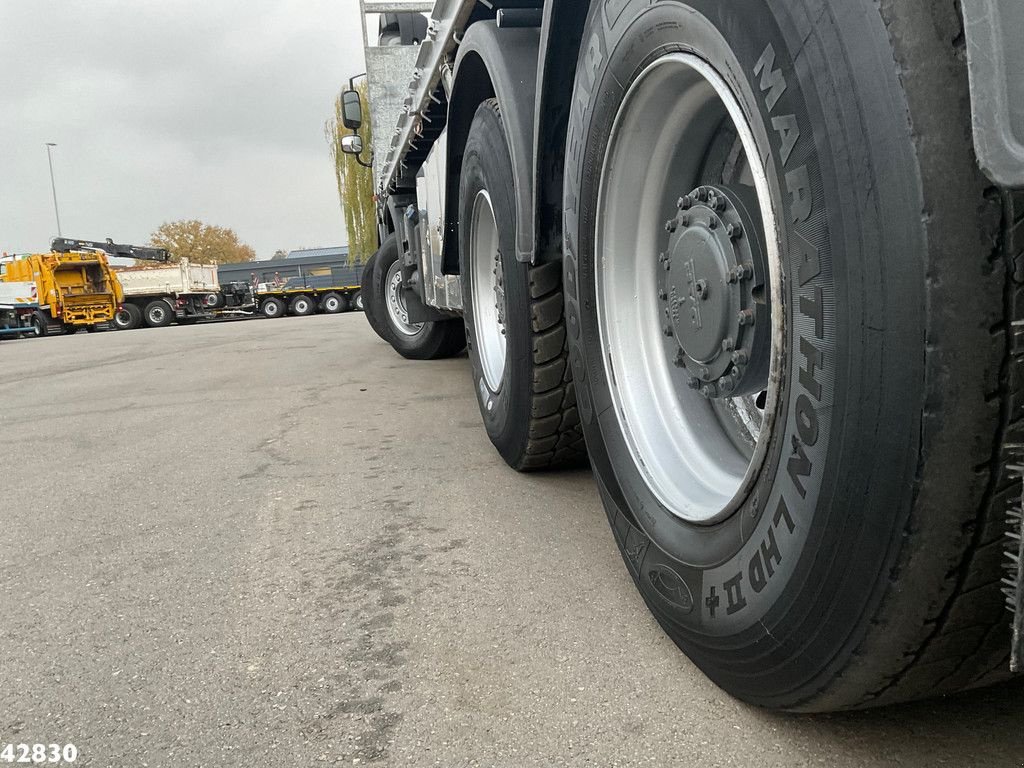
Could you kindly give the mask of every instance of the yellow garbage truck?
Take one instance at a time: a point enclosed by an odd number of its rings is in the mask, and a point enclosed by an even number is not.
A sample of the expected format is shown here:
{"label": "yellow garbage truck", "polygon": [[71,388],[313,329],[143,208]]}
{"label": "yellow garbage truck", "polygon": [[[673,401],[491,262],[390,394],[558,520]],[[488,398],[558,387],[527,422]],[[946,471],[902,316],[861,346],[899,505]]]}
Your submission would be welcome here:
{"label": "yellow garbage truck", "polygon": [[123,300],[122,287],[108,261],[108,256],[166,262],[169,256],[165,250],[118,244],[109,239],[104,242],[62,238],[52,240],[50,253],[19,256],[0,264],[0,279],[4,282],[35,282],[39,306],[34,312],[31,322],[33,332],[39,336],[62,333],[74,333],[83,328],[91,332],[100,325],[112,322]]}

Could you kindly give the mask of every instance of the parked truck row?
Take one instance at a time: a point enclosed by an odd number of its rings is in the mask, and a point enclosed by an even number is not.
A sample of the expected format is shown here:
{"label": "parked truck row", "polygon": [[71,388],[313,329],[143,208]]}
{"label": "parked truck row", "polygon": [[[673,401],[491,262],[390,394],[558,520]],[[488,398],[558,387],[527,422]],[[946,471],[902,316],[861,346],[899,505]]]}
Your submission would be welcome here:
{"label": "parked truck row", "polygon": [[[1024,655],[1022,515],[1024,256],[1024,8],[1019,0],[783,2],[772,0],[438,0],[434,5],[364,1],[361,11],[382,14],[381,34],[366,45],[380,247],[363,275],[365,314],[372,328],[407,359],[432,359],[467,352],[484,428],[501,458],[518,471],[590,463],[627,571],[667,635],[714,681],[740,699],[772,708],[812,711],[865,707],[970,688],[1006,679]],[[387,12],[430,11],[420,45],[383,44]],[[359,95],[343,94],[344,122],[355,133],[363,121]],[[362,153],[362,143],[349,136],[343,151]]]}
{"label": "parked truck row", "polygon": [[[0,259],[0,334],[41,336],[74,333],[78,330],[156,328],[176,323],[184,325],[220,317],[281,317],[362,310],[361,267],[338,265],[308,273],[298,269],[298,274],[281,278],[281,268],[253,270],[249,282],[234,281],[221,285],[217,265],[192,264],[186,259],[170,264],[167,250],[114,243],[60,238],[54,240],[50,252]],[[110,257],[149,262],[143,266],[112,267]]]}

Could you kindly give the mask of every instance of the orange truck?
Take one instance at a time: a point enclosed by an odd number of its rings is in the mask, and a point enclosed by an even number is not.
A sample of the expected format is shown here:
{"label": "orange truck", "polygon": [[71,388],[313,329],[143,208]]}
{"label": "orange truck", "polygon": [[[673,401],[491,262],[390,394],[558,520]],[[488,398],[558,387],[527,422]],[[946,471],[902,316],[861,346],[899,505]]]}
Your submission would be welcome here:
{"label": "orange truck", "polygon": [[40,336],[63,333],[74,333],[83,328],[91,332],[100,325],[112,322],[123,300],[123,289],[108,261],[108,256],[157,261],[168,261],[166,250],[115,244],[111,239],[103,242],[58,238],[52,241],[50,253],[24,255],[0,263],[0,279],[4,282],[35,283],[39,306],[34,311],[31,321],[32,332]]}

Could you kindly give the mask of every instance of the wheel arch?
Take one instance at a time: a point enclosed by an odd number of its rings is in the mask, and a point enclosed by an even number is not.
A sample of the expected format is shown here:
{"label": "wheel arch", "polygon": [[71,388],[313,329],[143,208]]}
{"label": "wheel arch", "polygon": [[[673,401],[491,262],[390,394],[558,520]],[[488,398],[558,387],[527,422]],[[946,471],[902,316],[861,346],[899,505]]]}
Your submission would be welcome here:
{"label": "wheel arch", "polygon": [[536,80],[535,112],[533,122],[534,165],[530,170],[533,192],[532,207],[534,242],[534,259],[538,264],[561,259],[563,230],[562,219],[564,180],[564,164],[570,108],[585,22],[592,0],[551,0],[544,4]]}
{"label": "wheel arch", "polygon": [[532,262],[535,251],[533,199],[534,157],[534,123],[538,61],[541,37],[537,28],[500,28],[493,20],[475,23],[467,30],[456,59],[447,125],[448,159],[445,208],[445,229],[443,265],[446,274],[457,274],[459,269],[458,201],[463,152],[476,110],[481,103],[490,98],[497,99],[508,139],[515,175],[515,191],[518,220],[516,239],[517,256],[521,261]]}

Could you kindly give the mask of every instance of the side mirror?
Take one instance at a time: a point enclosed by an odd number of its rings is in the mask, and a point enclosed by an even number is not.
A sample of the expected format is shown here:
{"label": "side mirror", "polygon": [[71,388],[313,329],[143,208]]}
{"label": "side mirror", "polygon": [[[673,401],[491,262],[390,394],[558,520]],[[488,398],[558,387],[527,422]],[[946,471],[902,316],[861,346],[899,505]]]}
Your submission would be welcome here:
{"label": "side mirror", "polygon": [[341,148],[343,153],[357,156],[361,154],[363,150],[363,143],[362,138],[358,135],[345,135],[341,140]]}
{"label": "side mirror", "polygon": [[342,93],[342,122],[346,128],[355,131],[359,130],[362,124],[362,113],[360,96],[358,92],[354,90],[347,90]]}

